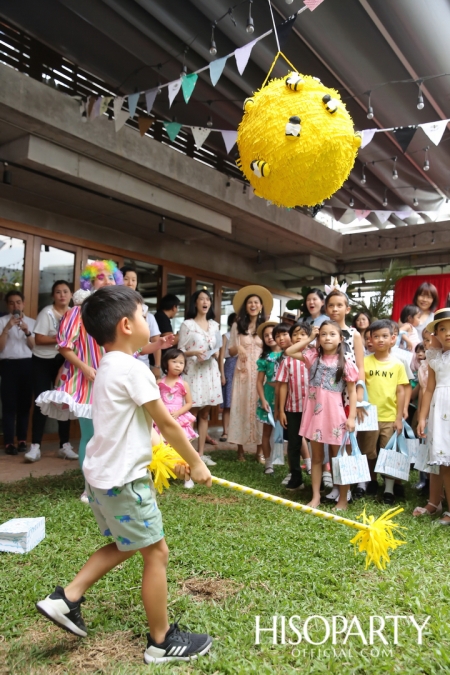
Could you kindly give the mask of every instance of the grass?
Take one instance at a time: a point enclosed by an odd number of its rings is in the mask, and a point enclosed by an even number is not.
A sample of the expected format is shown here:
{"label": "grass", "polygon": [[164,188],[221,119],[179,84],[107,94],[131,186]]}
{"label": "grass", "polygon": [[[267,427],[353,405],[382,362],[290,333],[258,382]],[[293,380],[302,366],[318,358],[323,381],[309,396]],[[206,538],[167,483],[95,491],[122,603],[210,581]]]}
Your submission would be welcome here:
{"label": "grass", "polygon": [[[170,619],[181,616],[181,623],[195,630],[207,630],[215,639],[211,654],[191,664],[157,666],[160,673],[250,674],[339,673],[343,675],[374,675],[399,673],[436,675],[450,672],[450,596],[448,562],[450,528],[439,527],[427,518],[413,519],[410,514],[418,500],[412,487],[408,487],[404,513],[395,520],[406,527],[407,544],[394,552],[387,572],[364,568],[364,556],[355,555],[349,542],[354,530],[214,486],[211,490],[200,487],[188,492],[176,484],[159,499],[171,554],[168,573]],[[34,609],[34,603],[50,592],[57,583],[64,585],[103,541],[89,508],[77,501],[83,485],[80,471],[1,485],[0,522],[19,516],[46,516],[46,539],[27,555],[0,553],[0,673],[17,675],[106,673],[110,675],[149,673],[142,661],[146,628],[140,597],[141,558],[138,554],[96,584],[87,594],[83,615],[91,633],[84,641],[63,632],[44,620]],[[323,646],[279,644],[272,644],[268,633],[262,634],[262,644],[255,645],[255,615],[261,615],[261,625],[268,628],[274,615],[289,617],[297,614],[299,627],[312,614],[328,618],[338,614],[350,620],[356,615],[368,639],[370,616],[413,615],[420,624],[430,615],[421,646],[417,644],[417,632],[409,619],[399,620],[398,645],[394,644],[393,620],[386,620],[386,646],[376,636],[373,646],[363,646],[355,624],[345,645],[339,635],[333,655],[331,637]],[[245,465],[235,462],[235,453],[219,451],[215,475],[290,498],[280,483],[287,469],[278,466],[274,477],[263,476],[261,467],[249,459]],[[309,636],[317,642],[324,637],[322,621],[311,620]],[[378,516],[385,510],[382,504],[366,500],[367,512]],[[349,506],[348,517],[355,519],[362,510],[362,502]],[[310,494],[309,484],[298,498],[305,503]],[[286,639],[296,639],[287,625]]]}

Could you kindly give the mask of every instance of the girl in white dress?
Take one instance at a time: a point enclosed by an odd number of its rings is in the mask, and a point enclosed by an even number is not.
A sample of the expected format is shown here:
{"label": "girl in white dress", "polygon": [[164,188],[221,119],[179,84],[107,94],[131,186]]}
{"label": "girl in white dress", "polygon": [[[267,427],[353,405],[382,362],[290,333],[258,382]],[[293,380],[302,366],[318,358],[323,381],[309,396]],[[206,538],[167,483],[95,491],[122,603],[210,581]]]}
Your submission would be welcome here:
{"label": "girl in white dress", "polygon": [[211,466],[216,464],[208,457],[204,457],[204,449],[208,427],[208,420],[211,407],[222,403],[221,375],[217,361],[222,342],[218,324],[214,319],[211,299],[207,291],[201,290],[192,295],[186,319],[181,326],[179,336],[178,348],[184,352],[186,357],[186,365],[185,378],[189,385],[191,390],[193,405],[191,412],[198,415],[198,451],[204,462]]}
{"label": "girl in white dress", "polygon": [[[422,403],[419,414],[418,435],[423,438],[427,437],[429,452],[429,464],[439,466],[448,500],[450,493],[450,308],[438,310],[435,314],[435,319],[427,326],[427,330],[433,333],[441,345],[442,349],[431,349],[426,352],[427,361],[429,366],[427,386],[422,398]],[[439,523],[443,525],[450,525],[450,512],[445,512]],[[425,431],[427,424],[426,420],[428,416],[428,428],[426,433]]]}

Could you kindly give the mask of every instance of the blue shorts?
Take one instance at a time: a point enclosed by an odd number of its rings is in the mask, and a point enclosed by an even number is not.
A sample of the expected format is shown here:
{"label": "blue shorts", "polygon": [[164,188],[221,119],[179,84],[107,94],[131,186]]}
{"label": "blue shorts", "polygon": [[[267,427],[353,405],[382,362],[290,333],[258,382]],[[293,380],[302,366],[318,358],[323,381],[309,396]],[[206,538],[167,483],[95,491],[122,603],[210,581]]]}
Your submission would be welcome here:
{"label": "blue shorts", "polygon": [[156,543],[164,538],[164,533],[161,514],[156,501],[156,493],[149,473],[147,476],[136,480],[119,487],[113,487],[109,489],[92,487],[87,482],[85,487],[91,508],[101,531],[104,536],[114,537],[118,550],[124,551],[137,550]]}

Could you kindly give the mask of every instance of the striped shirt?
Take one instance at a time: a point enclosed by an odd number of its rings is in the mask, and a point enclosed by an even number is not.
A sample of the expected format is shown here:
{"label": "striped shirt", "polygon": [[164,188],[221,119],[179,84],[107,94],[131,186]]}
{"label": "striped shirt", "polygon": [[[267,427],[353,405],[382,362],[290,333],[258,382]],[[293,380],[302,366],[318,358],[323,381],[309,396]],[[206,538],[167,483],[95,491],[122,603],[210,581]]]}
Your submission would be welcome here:
{"label": "striped shirt", "polygon": [[308,373],[303,362],[288,355],[281,360],[275,379],[278,382],[283,382],[288,384],[288,391],[285,406],[285,410],[289,412],[302,412],[305,401],[308,382]]}

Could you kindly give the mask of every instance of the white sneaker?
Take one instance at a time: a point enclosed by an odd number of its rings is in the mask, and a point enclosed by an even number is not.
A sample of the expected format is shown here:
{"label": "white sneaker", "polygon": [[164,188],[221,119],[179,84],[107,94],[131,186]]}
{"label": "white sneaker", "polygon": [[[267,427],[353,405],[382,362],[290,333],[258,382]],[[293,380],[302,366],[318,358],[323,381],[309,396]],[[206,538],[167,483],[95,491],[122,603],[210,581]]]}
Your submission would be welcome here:
{"label": "white sneaker", "polygon": [[285,485],[290,481],[291,477],[291,473],[289,473],[283,480],[281,483],[281,485]]}
{"label": "white sneaker", "polygon": [[89,504],[89,501],[87,493],[85,491],[81,494],[80,499],[80,501],[85,504]]}
{"label": "white sneaker", "polygon": [[326,495],[325,499],[328,501],[337,501],[339,497],[340,492],[338,487],[334,487],[331,492],[327,495]]}
{"label": "white sneaker", "polygon": [[41,458],[40,444],[31,444],[30,449],[24,456],[26,462],[30,462],[31,463],[39,461]]}
{"label": "white sneaker", "polygon": [[347,501],[350,502],[352,501],[352,495],[351,490],[348,490],[347,495]]}
{"label": "white sneaker", "polygon": [[208,457],[203,455],[201,458],[202,461],[208,466],[214,466],[217,464],[212,459]]}
{"label": "white sneaker", "polygon": [[195,485],[192,479],[190,479],[184,482],[184,487],[188,489],[191,489],[195,487]]}
{"label": "white sneaker", "polygon": [[69,442],[66,443],[60,448],[58,452],[58,457],[65,459],[73,460],[77,460],[78,459],[78,455],[73,451],[73,448]]}
{"label": "white sneaker", "polygon": [[327,488],[333,488],[333,480],[330,472],[328,471],[323,471],[322,478],[324,487]]}

